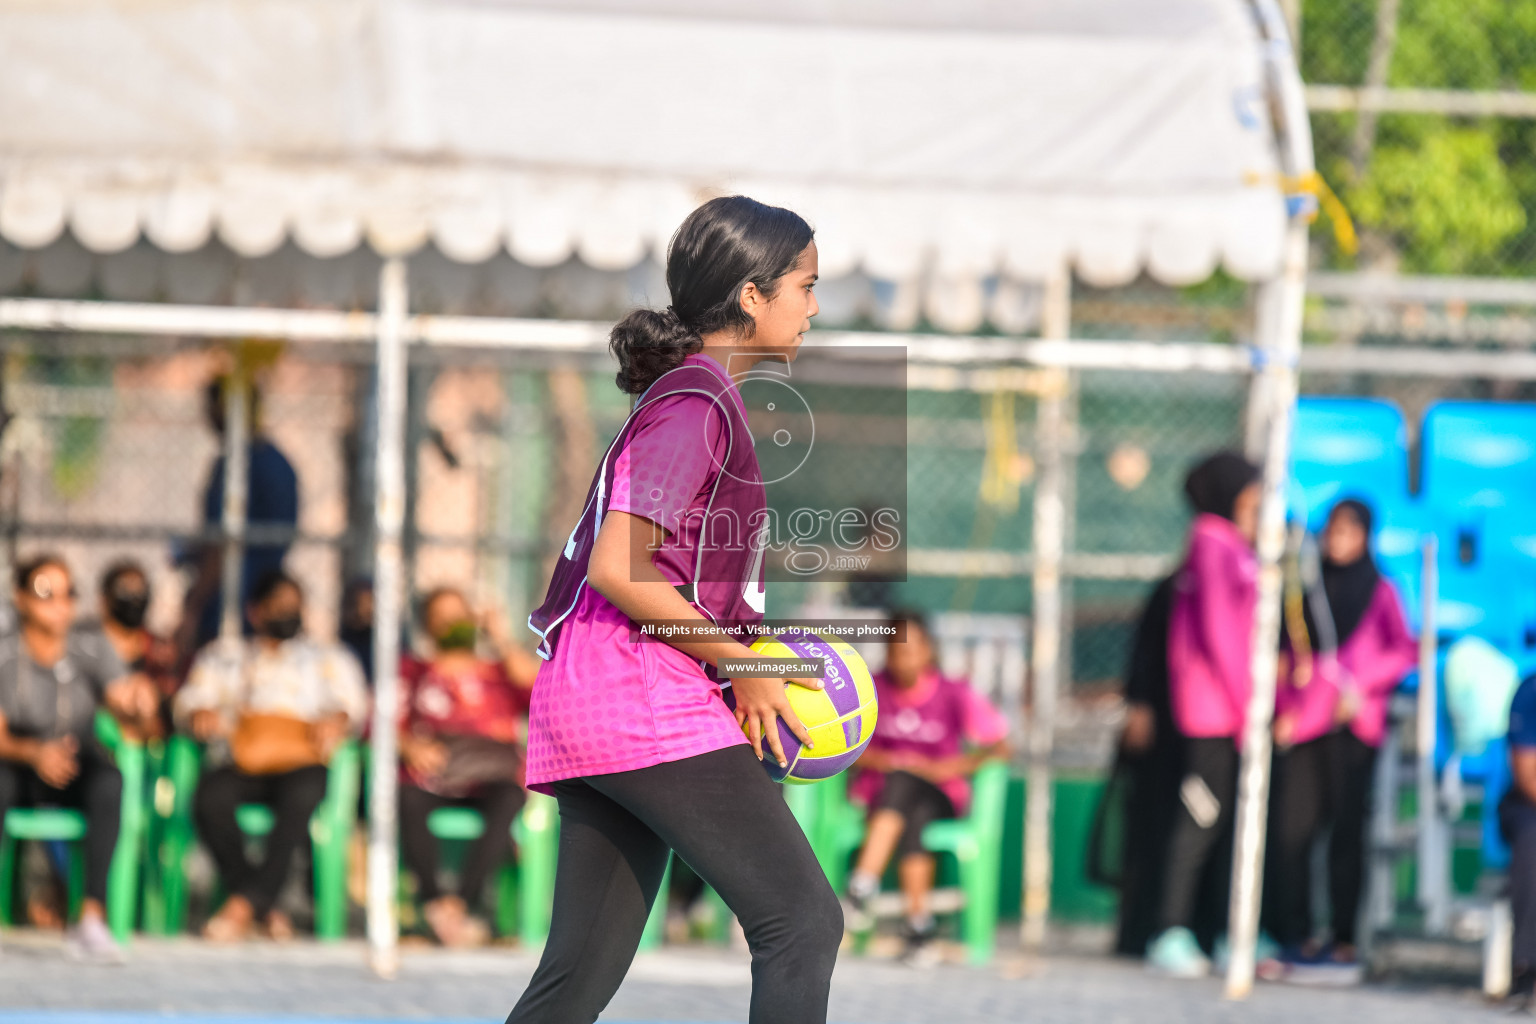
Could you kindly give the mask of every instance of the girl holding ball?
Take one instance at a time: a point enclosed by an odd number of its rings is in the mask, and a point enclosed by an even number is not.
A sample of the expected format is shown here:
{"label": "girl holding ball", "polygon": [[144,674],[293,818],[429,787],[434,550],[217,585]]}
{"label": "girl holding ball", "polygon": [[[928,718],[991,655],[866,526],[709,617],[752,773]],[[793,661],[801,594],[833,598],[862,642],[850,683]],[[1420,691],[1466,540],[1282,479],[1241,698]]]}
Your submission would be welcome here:
{"label": "girl holding ball", "polygon": [[[765,755],[783,764],[778,719],[805,743],[809,738],[788,704],[783,678],[734,678],[734,712],[723,701],[715,667],[720,660],[755,657],[740,639],[763,619],[762,525],[766,501],[741,398],[733,379],[764,358],[792,360],[816,311],[817,251],[811,227],[795,213],[738,196],[715,199],[691,213],[671,240],[666,273],[672,304],[663,312],[635,310],[610,335],[621,390],[638,397],[633,411],[604,457],[541,607],[529,618],[544,657],[531,698],[527,761],[528,786],[556,796],[562,822],[551,931],[541,962],[507,1024],[591,1024],[606,1006],[628,970],[673,849],[723,898],[742,924],[753,957],[752,1024],[814,1024],[825,1021],[830,979],[843,929],[841,909],[801,829],[759,761]],[[692,623],[695,627],[664,641],[639,634],[645,623]],[[715,531],[721,519],[738,529]]]}

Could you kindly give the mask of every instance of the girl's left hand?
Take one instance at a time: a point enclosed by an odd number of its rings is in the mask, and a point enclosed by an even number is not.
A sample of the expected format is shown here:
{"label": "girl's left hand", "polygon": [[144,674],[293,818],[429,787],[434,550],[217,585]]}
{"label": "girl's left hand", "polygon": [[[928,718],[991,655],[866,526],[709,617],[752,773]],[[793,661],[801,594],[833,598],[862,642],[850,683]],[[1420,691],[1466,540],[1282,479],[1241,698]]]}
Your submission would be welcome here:
{"label": "girl's left hand", "polygon": [[1287,713],[1277,716],[1273,721],[1272,728],[1274,744],[1281,749],[1289,748],[1293,743],[1297,721],[1296,715],[1292,713]]}
{"label": "girl's left hand", "polygon": [[1353,722],[1360,710],[1362,703],[1360,693],[1357,689],[1350,688],[1342,691],[1335,707],[1335,714],[1334,719],[1336,725],[1347,725]]}
{"label": "girl's left hand", "polygon": [[734,713],[737,723],[743,727],[758,759],[762,761],[764,738],[779,767],[787,767],[788,761],[783,751],[776,719],[782,719],[792,732],[808,750],[813,746],[808,732],[791,707],[786,692],[786,685],[799,685],[811,689],[822,689],[822,680],[766,677],[738,677],[731,680],[735,704]]}

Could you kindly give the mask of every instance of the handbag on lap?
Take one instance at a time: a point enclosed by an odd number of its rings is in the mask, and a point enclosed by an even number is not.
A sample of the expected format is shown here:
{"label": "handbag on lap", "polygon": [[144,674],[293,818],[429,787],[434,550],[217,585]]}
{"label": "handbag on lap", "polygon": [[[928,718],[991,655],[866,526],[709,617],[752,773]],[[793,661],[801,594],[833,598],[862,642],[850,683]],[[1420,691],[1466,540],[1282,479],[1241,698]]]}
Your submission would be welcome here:
{"label": "handbag on lap", "polygon": [[489,783],[521,781],[522,753],[518,745],[474,734],[453,734],[436,738],[446,749],[447,757],[443,769],[427,780],[426,789],[440,796],[454,798],[468,796],[478,786]]}
{"label": "handbag on lap", "polygon": [[235,766],[242,772],[249,775],[274,775],[325,763],[311,723],[288,715],[250,712],[242,712],[228,742]]}
{"label": "handbag on lap", "polygon": [[[237,769],[247,775],[269,775],[282,774],[306,767],[325,764],[325,759],[311,722],[290,715],[246,710],[241,712],[229,740],[230,754]],[[249,704],[254,687],[251,678],[251,666],[248,658],[242,657],[242,674],[245,684],[245,703]]]}

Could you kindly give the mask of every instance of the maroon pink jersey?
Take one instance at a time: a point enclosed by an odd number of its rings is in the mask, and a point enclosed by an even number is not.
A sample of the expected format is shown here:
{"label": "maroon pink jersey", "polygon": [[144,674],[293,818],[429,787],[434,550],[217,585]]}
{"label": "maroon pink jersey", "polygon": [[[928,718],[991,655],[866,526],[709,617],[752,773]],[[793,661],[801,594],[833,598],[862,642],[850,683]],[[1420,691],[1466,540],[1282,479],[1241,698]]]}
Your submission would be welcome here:
{"label": "maroon pink jersey", "polygon": [[[989,747],[1003,740],[1008,734],[1008,722],[999,710],[965,681],[944,677],[935,669],[928,670],[909,689],[898,686],[886,671],[874,675],[878,712],[876,726],[868,748],[927,760],[951,757],[964,752],[967,747]],[[877,801],[884,784],[884,773],[863,769],[854,780],[849,793],[870,806]],[[954,805],[957,815],[965,814],[970,800],[970,782],[964,778],[956,778],[937,784]]]}
{"label": "maroon pink jersey", "polygon": [[527,758],[528,786],[546,792],[550,783],[563,779],[638,769],[747,742],[711,673],[699,662],[661,640],[638,640],[635,623],[584,581],[592,541],[607,511],[622,511],[652,520],[670,532],[654,563],[673,584],[695,586],[694,604],[708,617],[720,623],[761,623],[763,600],[762,549],[744,529],[761,524],[764,493],[740,395],[720,364],[703,354],[691,356],[644,395],[598,470],[585,512],[562,557],[544,604],[529,622],[544,639],[540,652],[544,657],[532,695]]}

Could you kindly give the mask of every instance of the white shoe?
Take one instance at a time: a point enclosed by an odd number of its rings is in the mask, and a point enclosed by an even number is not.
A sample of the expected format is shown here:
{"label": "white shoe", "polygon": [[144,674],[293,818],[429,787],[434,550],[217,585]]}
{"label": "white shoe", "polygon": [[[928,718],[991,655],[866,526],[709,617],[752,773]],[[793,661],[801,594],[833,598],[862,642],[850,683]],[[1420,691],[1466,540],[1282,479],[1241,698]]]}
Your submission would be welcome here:
{"label": "white shoe", "polygon": [[87,917],[81,919],[77,926],[68,933],[66,946],[69,953],[74,959],[105,964],[123,964],[126,958],[122,948],[113,937],[104,920],[97,917]]}
{"label": "white shoe", "polygon": [[1175,927],[1166,930],[1152,940],[1147,949],[1146,965],[1149,972],[1172,978],[1193,979],[1207,977],[1211,971],[1211,962],[1201,950],[1193,934],[1187,928]]}

